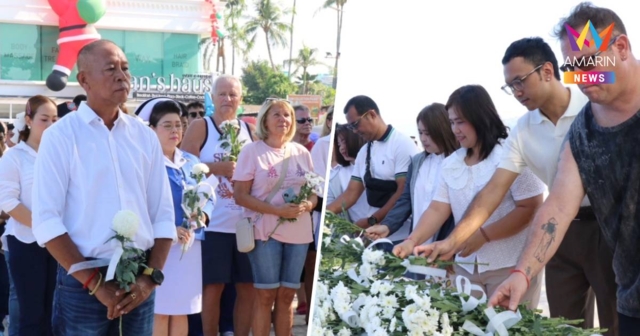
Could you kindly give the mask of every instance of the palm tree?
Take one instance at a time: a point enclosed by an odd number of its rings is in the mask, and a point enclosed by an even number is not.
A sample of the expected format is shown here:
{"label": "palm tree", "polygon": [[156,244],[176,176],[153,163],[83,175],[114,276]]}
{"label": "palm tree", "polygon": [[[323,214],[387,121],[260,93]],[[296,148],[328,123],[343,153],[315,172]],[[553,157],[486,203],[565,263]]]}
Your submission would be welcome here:
{"label": "palm tree", "polygon": [[302,83],[302,94],[306,94],[308,82],[315,80],[315,75],[313,79],[309,78],[308,68],[318,65],[323,64],[316,59],[316,53],[319,51],[315,48],[310,48],[303,45],[303,48],[299,50],[298,58],[292,60],[292,63],[296,63],[296,68],[294,71],[295,74],[298,70],[302,69],[301,81]]}
{"label": "palm tree", "polygon": [[337,88],[337,82],[338,64],[340,53],[340,49],[341,33],[343,20],[344,6],[347,2],[347,0],[326,0],[322,7],[323,10],[329,8],[337,11],[337,27],[336,50],[334,70],[333,88]]}
{"label": "palm tree", "polygon": [[212,59],[216,54],[215,50],[216,46],[213,42],[212,38],[210,37],[201,38],[199,42],[199,50],[203,50],[203,59],[202,57],[204,71],[208,72],[210,70]]}
{"label": "palm tree", "polygon": [[293,51],[293,40],[294,24],[294,20],[296,13],[296,0],[293,0],[293,6],[291,15],[292,15],[291,21],[290,32],[290,50],[288,66],[288,75],[290,79],[291,77],[291,67]]}
{"label": "palm tree", "polygon": [[248,54],[253,47],[246,37],[245,32],[238,22],[243,16],[243,12],[247,10],[246,0],[231,0],[226,3],[226,11],[224,19],[224,23],[227,34],[226,38],[230,40],[232,50],[231,69],[231,74],[233,75],[235,71],[235,58],[238,50],[246,64],[248,60]]}
{"label": "palm tree", "polygon": [[250,43],[254,43],[259,29],[264,32],[270,62],[273,70],[276,71],[276,67],[272,56],[271,47],[287,47],[287,41],[285,35],[290,29],[289,25],[281,21],[282,16],[288,14],[288,11],[283,11],[275,4],[270,0],[258,0],[255,5],[256,16],[246,23],[244,29],[248,37],[251,36]]}

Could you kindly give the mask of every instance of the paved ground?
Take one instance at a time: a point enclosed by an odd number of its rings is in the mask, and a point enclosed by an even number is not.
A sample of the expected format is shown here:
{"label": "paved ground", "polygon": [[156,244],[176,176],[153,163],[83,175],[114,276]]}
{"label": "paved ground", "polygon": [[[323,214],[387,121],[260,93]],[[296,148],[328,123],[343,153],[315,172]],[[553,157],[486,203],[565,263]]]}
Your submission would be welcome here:
{"label": "paved ground", "polygon": [[[543,271],[542,278],[543,278],[541,292],[540,300],[538,306],[538,308],[543,310],[542,315],[549,317],[549,310],[546,291],[546,284],[544,280],[544,273]],[[598,313],[597,309],[595,309],[594,322],[594,328],[599,328],[599,324]]]}
{"label": "paved ground", "polygon": [[[299,315],[295,314],[295,309],[297,306],[297,301],[295,298],[291,306],[294,308],[294,322],[292,332],[292,336],[306,336],[307,334],[307,326],[305,323],[305,316],[303,315]],[[272,327],[272,330],[270,334],[271,336],[275,336],[275,333]]]}

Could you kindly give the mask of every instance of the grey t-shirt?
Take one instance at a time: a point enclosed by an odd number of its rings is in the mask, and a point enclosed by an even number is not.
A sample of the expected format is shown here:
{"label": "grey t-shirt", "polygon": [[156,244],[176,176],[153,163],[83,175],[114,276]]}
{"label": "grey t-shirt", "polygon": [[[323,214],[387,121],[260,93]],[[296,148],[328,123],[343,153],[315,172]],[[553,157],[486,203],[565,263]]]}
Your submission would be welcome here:
{"label": "grey t-shirt", "polygon": [[626,121],[614,127],[600,127],[595,120],[589,102],[576,118],[569,132],[569,141],[572,153],[577,163],[583,185],[602,230],[604,238],[613,251],[613,267],[618,287],[617,298],[619,312],[630,317],[640,318],[640,115],[640,111]]}

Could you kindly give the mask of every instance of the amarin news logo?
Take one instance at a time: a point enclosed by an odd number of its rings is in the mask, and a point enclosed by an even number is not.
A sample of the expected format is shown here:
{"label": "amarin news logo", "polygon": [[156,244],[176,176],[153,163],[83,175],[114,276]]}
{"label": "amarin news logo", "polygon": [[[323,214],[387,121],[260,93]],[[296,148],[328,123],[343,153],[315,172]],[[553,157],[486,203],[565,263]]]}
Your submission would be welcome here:
{"label": "amarin news logo", "polygon": [[[565,23],[565,28],[567,32],[567,36],[573,51],[581,51],[585,46],[588,48],[594,45],[597,51],[595,54],[588,57],[566,57],[564,65],[576,70],[585,70],[583,71],[568,71],[564,73],[564,82],[571,84],[609,84],[615,82],[615,73],[611,72],[599,72],[590,70],[598,66],[615,66],[615,58],[607,56],[600,56],[601,53],[607,50],[612,42],[611,39],[615,24],[613,23],[599,33],[589,19],[580,33]],[[592,40],[587,40],[587,34],[591,31]]]}

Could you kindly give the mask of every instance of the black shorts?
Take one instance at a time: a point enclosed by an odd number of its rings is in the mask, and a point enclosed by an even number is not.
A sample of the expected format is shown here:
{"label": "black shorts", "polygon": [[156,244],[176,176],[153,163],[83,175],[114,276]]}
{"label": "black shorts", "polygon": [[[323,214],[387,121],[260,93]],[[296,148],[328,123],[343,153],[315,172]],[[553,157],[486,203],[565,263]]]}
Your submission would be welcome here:
{"label": "black shorts", "polygon": [[239,252],[237,248],[236,235],[232,233],[208,232],[205,232],[205,238],[202,242],[202,267],[203,285],[211,284],[230,283],[253,283],[253,276],[250,262],[247,254]]}

